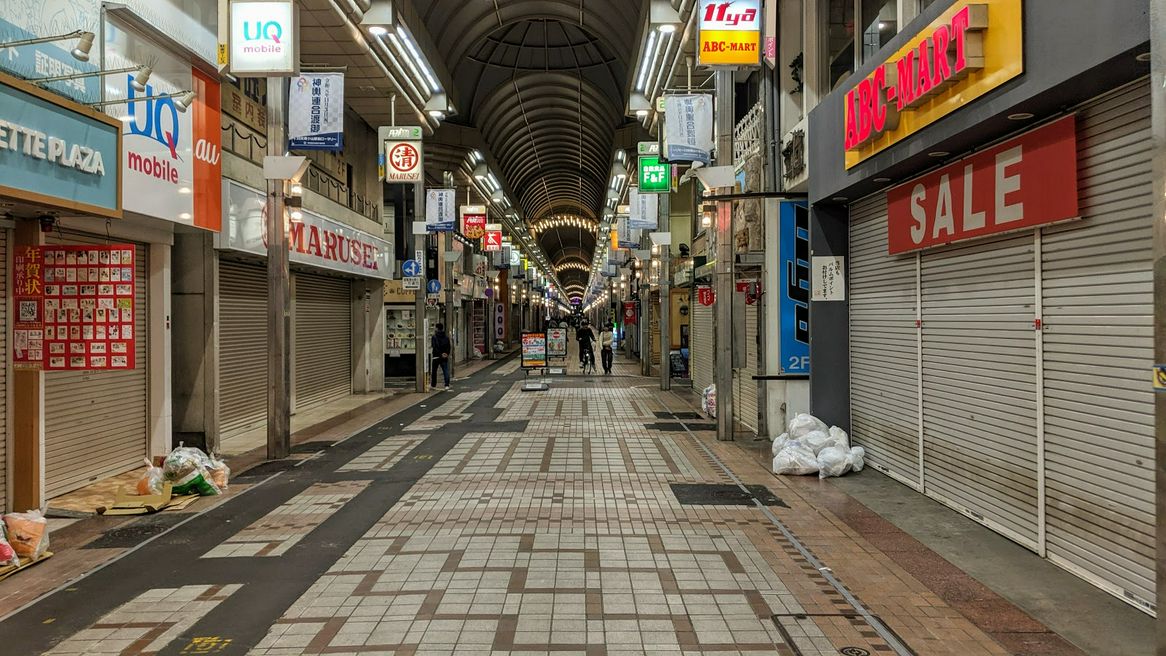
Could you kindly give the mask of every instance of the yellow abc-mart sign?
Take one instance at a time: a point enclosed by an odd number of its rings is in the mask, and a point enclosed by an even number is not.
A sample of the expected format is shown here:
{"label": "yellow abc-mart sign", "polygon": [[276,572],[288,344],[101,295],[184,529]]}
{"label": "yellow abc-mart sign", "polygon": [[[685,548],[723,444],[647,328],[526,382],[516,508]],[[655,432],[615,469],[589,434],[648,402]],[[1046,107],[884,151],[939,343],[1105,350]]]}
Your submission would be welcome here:
{"label": "yellow abc-mart sign", "polygon": [[704,66],[756,66],[760,64],[760,52],[762,19],[760,0],[701,0],[698,17],[699,29],[699,41],[698,62]]}

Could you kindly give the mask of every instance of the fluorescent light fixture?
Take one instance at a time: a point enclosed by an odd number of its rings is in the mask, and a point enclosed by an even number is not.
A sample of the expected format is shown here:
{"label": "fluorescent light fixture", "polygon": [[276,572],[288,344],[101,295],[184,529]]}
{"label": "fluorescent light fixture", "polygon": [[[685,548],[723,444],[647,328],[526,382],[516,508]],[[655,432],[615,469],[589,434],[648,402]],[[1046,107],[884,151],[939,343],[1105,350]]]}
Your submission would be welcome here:
{"label": "fluorescent light fixture", "polygon": [[382,37],[388,34],[389,30],[385,26],[381,25],[373,25],[368,27],[368,30],[371,35],[378,37]]}
{"label": "fluorescent light fixture", "polygon": [[489,174],[489,170],[485,163],[483,162],[477,165],[474,169],[473,174],[474,178],[480,181],[484,181],[488,179]]}
{"label": "fluorescent light fixture", "polygon": [[657,40],[657,31],[652,31],[649,35],[648,42],[643,54],[643,58],[641,62],[639,71],[636,80],[635,91],[644,91],[645,78],[650,62],[654,60]]}
{"label": "fluorescent light fixture", "polygon": [[411,38],[407,28],[399,29],[401,40],[404,44],[410,55],[424,71],[424,81],[428,82],[431,91],[435,93],[439,92],[441,88],[430,69],[427,62],[421,55]]}

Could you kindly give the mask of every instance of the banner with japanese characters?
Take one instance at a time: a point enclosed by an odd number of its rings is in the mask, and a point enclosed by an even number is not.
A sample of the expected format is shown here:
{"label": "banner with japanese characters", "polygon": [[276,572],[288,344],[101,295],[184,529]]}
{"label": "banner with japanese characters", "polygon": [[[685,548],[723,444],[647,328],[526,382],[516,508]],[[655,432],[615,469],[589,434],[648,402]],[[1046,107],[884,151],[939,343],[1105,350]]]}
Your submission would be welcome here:
{"label": "banner with japanese characters", "polygon": [[136,288],[135,265],[136,246],[132,245],[105,245],[21,247],[14,257],[14,297],[17,313],[14,329],[14,368],[60,370],[127,370],[136,368],[135,292]]}
{"label": "banner with japanese characters", "polygon": [[426,220],[426,228],[428,232],[450,232],[455,230],[457,221],[456,190],[452,189],[427,189],[425,212]]}
{"label": "banner with japanese characters", "polygon": [[344,75],[340,73],[301,74],[291,80],[289,95],[288,133],[290,150],[316,150],[339,151],[344,148]]}
{"label": "banner with japanese characters", "polygon": [[628,221],[628,227],[632,230],[656,230],[658,225],[658,195],[653,193],[641,193],[637,187],[629,187],[629,195],[630,215]]}

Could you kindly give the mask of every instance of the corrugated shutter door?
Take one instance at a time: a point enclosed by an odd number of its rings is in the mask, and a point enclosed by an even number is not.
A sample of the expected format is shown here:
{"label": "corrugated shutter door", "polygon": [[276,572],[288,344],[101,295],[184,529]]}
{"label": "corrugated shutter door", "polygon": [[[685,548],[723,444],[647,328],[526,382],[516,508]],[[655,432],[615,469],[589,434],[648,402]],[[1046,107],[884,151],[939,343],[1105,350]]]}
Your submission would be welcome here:
{"label": "corrugated shutter door", "polygon": [[1153,363],[1152,195],[1152,155],[1150,89],[1145,81],[1083,109],[1079,118],[1079,178],[1082,221],[1046,229],[1042,241],[1043,263],[1047,550],[1052,559],[1099,582],[1120,595],[1148,605],[1155,601],[1155,485],[1154,396],[1146,377]]}
{"label": "corrugated shutter door", "polygon": [[267,353],[268,349],[267,300],[267,273],[264,267],[219,259],[219,418],[221,436],[225,439],[265,424],[267,407]]}
{"label": "corrugated shutter door", "polygon": [[[91,482],[136,468],[146,455],[149,431],[148,289],[149,285],[148,245],[136,243],[135,292],[136,369],[129,371],[45,372],[45,479],[46,497],[52,498],[87,485]],[[54,233],[45,237],[48,244],[107,244],[106,237],[66,236],[64,240]]]}
{"label": "corrugated shutter door", "polygon": [[692,312],[690,339],[690,365],[694,391],[699,394],[709,386],[713,384],[714,379],[713,370],[713,346],[714,342],[713,323],[713,309],[698,302],[691,304]]}
{"label": "corrugated shutter door", "polygon": [[332,278],[296,272],[294,326],[295,336],[295,410],[300,411],[352,393],[352,372],[351,281],[343,279]]}
{"label": "corrugated shutter door", "polygon": [[915,485],[919,484],[919,433],[918,391],[919,387],[918,332],[915,324],[917,305],[917,272],[915,255],[887,256],[887,206],[884,192],[852,205],[850,224],[850,282],[851,418],[854,443],[863,447],[872,466]]}
{"label": "corrugated shutter door", "polygon": [[7,510],[6,485],[6,476],[7,466],[6,462],[7,426],[6,410],[7,404],[6,375],[9,349],[6,341],[7,329],[7,320],[6,311],[8,294],[7,277],[10,268],[7,250],[8,238],[8,231],[0,229],[0,510]]}
{"label": "corrugated shutter door", "polygon": [[738,422],[756,432],[758,428],[758,382],[754,379],[758,371],[758,336],[759,306],[755,304],[745,306],[746,324],[745,328],[746,336],[745,342],[747,351],[744,359],[745,367],[737,372],[734,394],[735,411]]}
{"label": "corrugated shutter door", "polygon": [[973,515],[1031,548],[1038,540],[1037,473],[1036,342],[1033,331],[1036,298],[1034,236],[1027,233],[1017,237],[972,242],[968,245],[928,251],[922,255],[922,277],[925,492]]}

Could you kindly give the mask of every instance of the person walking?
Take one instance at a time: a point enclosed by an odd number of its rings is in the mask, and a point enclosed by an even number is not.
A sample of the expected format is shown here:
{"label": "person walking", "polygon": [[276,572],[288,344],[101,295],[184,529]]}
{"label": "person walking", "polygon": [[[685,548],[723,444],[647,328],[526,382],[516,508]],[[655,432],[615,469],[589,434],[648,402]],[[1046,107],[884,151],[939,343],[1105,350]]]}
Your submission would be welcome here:
{"label": "person walking", "polygon": [[602,363],[605,375],[609,375],[612,373],[614,354],[613,350],[614,346],[614,324],[604,324],[604,328],[600,336],[600,340]]}
{"label": "person walking", "polygon": [[431,338],[431,352],[432,356],[431,369],[431,388],[437,389],[437,369],[440,365],[443,374],[445,389],[450,390],[450,368],[449,359],[452,348],[452,342],[447,334],[443,323],[437,323],[435,332]]}

